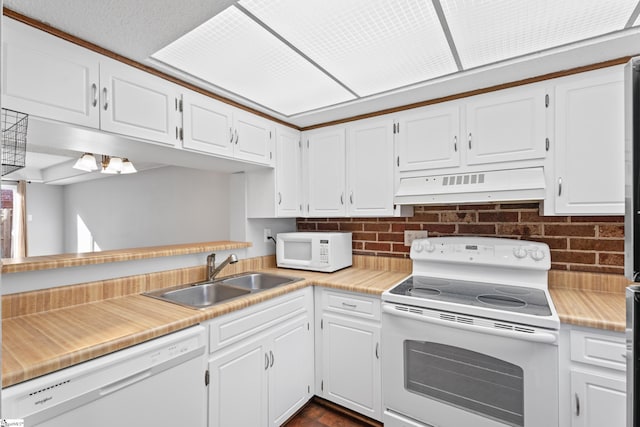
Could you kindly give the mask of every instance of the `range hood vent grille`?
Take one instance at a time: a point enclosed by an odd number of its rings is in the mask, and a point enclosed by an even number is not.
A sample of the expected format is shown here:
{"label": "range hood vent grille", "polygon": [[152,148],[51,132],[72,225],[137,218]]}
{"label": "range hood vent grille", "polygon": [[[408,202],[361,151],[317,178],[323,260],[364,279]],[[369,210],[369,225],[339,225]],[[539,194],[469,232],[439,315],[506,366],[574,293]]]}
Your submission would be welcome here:
{"label": "range hood vent grille", "polygon": [[400,205],[488,203],[543,200],[545,193],[545,180],[542,166],[529,168],[478,172],[462,174],[448,174],[402,178],[394,199],[394,203]]}

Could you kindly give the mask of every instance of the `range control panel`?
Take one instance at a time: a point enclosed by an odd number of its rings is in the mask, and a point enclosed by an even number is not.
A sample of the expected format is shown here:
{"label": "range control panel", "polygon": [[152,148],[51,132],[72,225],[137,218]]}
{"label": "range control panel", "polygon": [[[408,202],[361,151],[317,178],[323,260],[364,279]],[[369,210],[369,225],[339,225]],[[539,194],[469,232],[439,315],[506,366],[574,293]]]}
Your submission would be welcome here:
{"label": "range control panel", "polygon": [[487,265],[493,265],[503,267],[542,269],[548,270],[550,266],[550,251],[548,246],[544,243],[518,240],[514,239],[462,236],[440,237],[414,240],[411,247],[410,258],[415,261],[426,261],[448,263],[457,263]]}

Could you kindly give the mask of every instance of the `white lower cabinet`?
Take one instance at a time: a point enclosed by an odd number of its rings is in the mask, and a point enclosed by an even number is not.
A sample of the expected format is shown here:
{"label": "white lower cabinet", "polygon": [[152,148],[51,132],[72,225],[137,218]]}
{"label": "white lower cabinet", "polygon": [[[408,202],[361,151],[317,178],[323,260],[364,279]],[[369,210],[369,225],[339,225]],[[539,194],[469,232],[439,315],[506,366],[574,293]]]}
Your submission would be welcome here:
{"label": "white lower cabinet", "polygon": [[381,394],[380,330],[380,300],[373,297],[318,288],[316,294],[316,394],[321,397],[376,420],[381,420],[382,411]]}
{"label": "white lower cabinet", "polygon": [[624,334],[601,330],[562,325],[561,336],[561,370],[560,389],[561,397],[560,426],[583,427],[626,427],[626,348]]}
{"label": "white lower cabinet", "polygon": [[217,318],[210,322],[209,397],[209,427],[258,426],[280,426],[313,396],[313,330],[312,326],[313,297],[311,287]]}

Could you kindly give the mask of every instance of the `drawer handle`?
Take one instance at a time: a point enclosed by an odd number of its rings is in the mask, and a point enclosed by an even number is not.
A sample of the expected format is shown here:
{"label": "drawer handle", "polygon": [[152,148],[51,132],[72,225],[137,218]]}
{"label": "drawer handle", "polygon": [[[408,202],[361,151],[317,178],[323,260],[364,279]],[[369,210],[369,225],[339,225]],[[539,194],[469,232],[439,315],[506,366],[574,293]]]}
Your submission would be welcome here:
{"label": "drawer handle", "polygon": [[342,302],[342,305],[349,308],[354,309],[358,308],[356,304],[352,304],[344,302]]}
{"label": "drawer handle", "polygon": [[579,396],[576,392],[575,394],[575,398],[576,410],[575,412],[576,416],[580,416],[580,401]]}

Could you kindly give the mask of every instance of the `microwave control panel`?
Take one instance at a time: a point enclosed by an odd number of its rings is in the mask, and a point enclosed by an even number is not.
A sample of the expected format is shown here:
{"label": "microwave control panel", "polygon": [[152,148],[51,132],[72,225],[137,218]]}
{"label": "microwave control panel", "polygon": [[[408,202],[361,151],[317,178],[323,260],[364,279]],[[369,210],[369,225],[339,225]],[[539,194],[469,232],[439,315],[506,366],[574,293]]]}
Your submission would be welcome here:
{"label": "microwave control panel", "polygon": [[330,263],[329,262],[329,241],[325,239],[321,239],[320,242],[320,262],[326,264]]}

